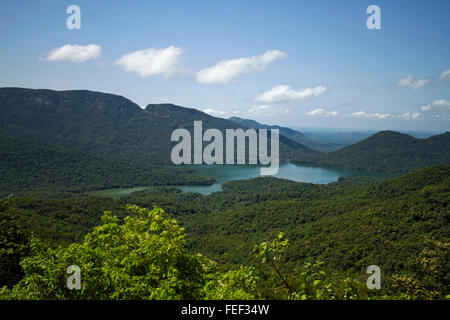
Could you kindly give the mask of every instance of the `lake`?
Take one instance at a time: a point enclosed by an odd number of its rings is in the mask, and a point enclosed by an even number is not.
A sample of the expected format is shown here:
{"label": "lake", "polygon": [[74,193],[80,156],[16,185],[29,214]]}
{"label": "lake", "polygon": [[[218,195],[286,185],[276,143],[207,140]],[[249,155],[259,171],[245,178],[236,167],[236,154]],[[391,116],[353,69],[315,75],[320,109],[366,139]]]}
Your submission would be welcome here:
{"label": "lake", "polygon": [[[192,165],[188,167],[194,169],[197,174],[202,175],[215,177],[217,182],[212,185],[206,186],[176,186],[184,192],[197,192],[205,195],[214,192],[222,190],[221,185],[225,182],[233,180],[244,180],[260,176],[260,169],[256,166],[219,165],[206,165],[194,166]],[[307,182],[321,184],[325,184],[337,181],[338,177],[341,176],[347,177],[356,175],[356,172],[329,169],[318,167],[308,167],[297,165],[290,163],[283,163],[279,165],[279,170],[275,177],[301,182]]]}
{"label": "lake", "polygon": [[[190,165],[185,167],[194,169],[197,174],[202,175],[215,177],[217,182],[212,185],[204,186],[175,186],[185,192],[197,192],[205,195],[222,190],[221,185],[225,182],[233,180],[239,180],[248,179],[260,176],[260,168],[256,166],[220,165]],[[346,177],[361,175],[361,173],[317,167],[309,167],[297,165],[290,163],[283,163],[279,165],[279,170],[275,177],[287,179],[300,182],[307,182],[321,184],[325,184],[336,181],[340,175]],[[142,186],[130,188],[118,188],[92,191],[90,194],[103,197],[117,197],[124,196],[131,193],[144,190],[149,187]]]}

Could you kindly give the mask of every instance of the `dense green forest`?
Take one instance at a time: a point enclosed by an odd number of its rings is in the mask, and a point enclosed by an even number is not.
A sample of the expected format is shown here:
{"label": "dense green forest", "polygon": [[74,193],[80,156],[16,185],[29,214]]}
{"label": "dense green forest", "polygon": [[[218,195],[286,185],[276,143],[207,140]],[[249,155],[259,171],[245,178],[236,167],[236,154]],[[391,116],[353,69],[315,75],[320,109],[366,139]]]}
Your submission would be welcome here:
{"label": "dense green forest", "polygon": [[[449,203],[450,191],[450,132],[422,140],[391,131],[380,132],[358,143],[326,154],[299,132],[280,127],[280,159],[321,166],[388,173],[390,177],[340,177],[337,182],[322,185],[265,177],[224,183],[221,191],[208,195],[181,192],[175,185],[212,184],[215,178],[196,175],[193,170],[169,165],[171,132],[177,128],[193,129],[193,120],[202,120],[203,128],[232,129],[255,126],[259,129],[276,128],[240,119],[227,120],[210,116],[200,111],[169,104],[148,105],[144,110],[124,97],[89,91],[62,91],[1,88],[0,94],[0,299],[443,299],[449,295],[450,245]],[[88,190],[134,186],[151,186],[145,190],[117,198],[95,197]],[[82,290],[69,291],[66,287],[66,267],[78,264],[84,275]],[[369,290],[366,286],[368,265],[378,265],[382,271],[382,290]]]}
{"label": "dense green forest", "polygon": [[450,163],[450,132],[437,135],[424,139],[420,139],[401,133],[390,131],[383,131],[375,134],[364,140],[330,153],[318,155],[308,156],[290,160],[294,162],[305,163],[310,163],[321,166],[327,166],[351,170],[361,170],[387,172],[394,174],[401,174],[429,166]]}
{"label": "dense green forest", "polygon": [[[80,170],[74,169],[74,176],[61,175],[60,181],[54,181],[56,188],[61,188],[62,182],[74,189],[79,185],[98,188],[114,187],[120,185],[136,185],[149,180],[145,170],[154,177],[145,185],[172,184],[203,184],[212,182],[195,176],[189,177],[193,173],[187,171],[183,174],[170,174],[174,169],[170,165],[170,154],[175,142],[171,142],[170,135],[176,128],[185,128],[193,132],[193,121],[202,121],[204,130],[214,128],[221,130],[251,127],[280,130],[280,160],[352,170],[382,171],[394,174],[400,174],[437,164],[450,163],[449,132],[425,139],[417,139],[407,135],[389,131],[381,132],[355,144],[330,153],[322,153],[316,150],[322,148],[299,132],[283,127],[262,125],[254,121],[235,118],[228,120],[211,116],[197,110],[169,104],[150,104],[144,109],[122,96],[83,90],[66,91],[38,90],[18,88],[0,88],[0,136],[5,147],[17,149],[1,151],[3,160],[2,172],[19,173],[16,168],[31,166],[20,154],[13,162],[7,158],[20,152],[20,148],[11,143],[11,139],[22,139],[21,143],[33,154],[34,164],[47,162],[46,155],[56,171],[61,173],[67,170],[66,160],[70,151],[73,156],[89,163],[88,170],[91,174],[102,163],[103,169],[92,175],[92,181],[75,177]],[[35,189],[51,181],[46,174],[39,175],[26,170],[16,181],[5,179],[9,185],[19,184],[12,191],[17,191],[28,176],[30,189]],[[41,170],[49,172],[44,163]],[[59,150],[48,150],[58,146]],[[104,179],[106,172],[111,176]],[[46,150],[39,151],[39,146]]]}
{"label": "dense green forest", "polygon": [[48,144],[34,140],[0,136],[0,194],[6,194],[10,192],[25,192],[35,190],[78,192],[115,187],[124,187],[148,185],[191,184],[211,184],[215,178],[194,175],[191,170],[165,166],[161,167],[149,166],[145,168],[116,161],[101,159],[75,151],[71,151],[63,147]]}
{"label": "dense green forest", "polygon": [[[0,134],[14,137],[31,138],[77,151],[99,158],[123,162],[142,166],[171,164],[170,153],[175,142],[171,143],[171,133],[178,128],[185,128],[193,132],[194,121],[202,121],[204,130],[214,128],[221,130],[243,128],[230,120],[213,117],[195,109],[181,107],[171,104],[148,105],[144,110],[126,98],[115,95],[82,90],[66,91],[38,90],[15,88],[0,88]],[[315,151],[283,136],[280,140],[280,159],[286,159],[305,154],[315,154]]]}
{"label": "dense green forest", "polygon": [[[382,181],[376,178],[345,178],[327,185],[299,183],[275,178],[260,178],[226,183],[221,191],[207,196],[191,193],[183,193],[172,187],[156,187],[119,199],[97,198],[89,196],[52,199],[30,199],[13,196],[3,200],[1,217],[15,220],[21,231],[51,242],[43,248],[32,240],[26,255],[23,248],[17,250],[25,273],[24,278],[11,292],[7,289],[2,290],[4,297],[29,298],[107,298],[173,298],[194,297],[193,289],[197,298],[205,298],[204,287],[210,287],[207,279],[217,282],[217,277],[225,277],[234,284],[241,276],[249,281],[244,288],[234,285],[222,289],[229,293],[238,291],[241,298],[311,299],[328,298],[444,298],[449,292],[449,227],[450,165],[443,165],[424,169],[396,178]],[[107,292],[100,282],[88,283],[79,296],[72,296],[57,285],[63,281],[64,270],[54,275],[56,280],[48,285],[37,281],[54,267],[67,264],[76,255],[82,256],[85,264],[98,259],[87,252],[98,252],[91,246],[105,246],[104,242],[93,239],[106,232],[114,232],[110,221],[92,231],[95,226],[101,225],[102,211],[112,211],[117,218],[108,217],[117,228],[125,228],[128,219],[135,219],[126,208],[127,202],[150,208],[154,206],[166,208],[168,222],[178,220],[186,234],[180,247],[187,260],[200,253],[215,265],[214,278],[205,270],[190,270],[200,279],[197,287],[158,296],[157,290],[149,292],[130,282],[134,275],[141,277],[139,281],[150,281],[145,277],[162,277],[149,269],[140,269],[139,264],[145,264],[149,256],[136,264],[136,269],[128,269],[123,263],[108,265],[111,271],[94,265],[88,272],[94,274],[100,272],[106,281],[117,271],[130,279],[119,282],[137,292],[121,293],[119,283]],[[381,291],[365,289],[365,269],[372,264],[379,265],[383,273],[383,286]],[[128,248],[133,240],[141,239],[137,226],[124,229],[128,236],[111,238],[111,241],[126,241]],[[124,259],[138,259],[133,250],[138,250],[140,240],[129,251],[103,253],[107,255],[124,255]],[[53,261],[48,265],[40,265],[49,259]],[[23,283],[33,283],[33,287],[26,287]],[[174,262],[178,268],[188,268]]]}
{"label": "dense green forest", "polygon": [[[178,128],[186,128],[193,132],[193,121],[202,120],[203,129],[214,128],[221,130],[243,128],[233,122],[223,119],[210,116],[200,111],[170,104],[148,105],[144,110],[126,98],[115,95],[83,90],[66,91],[39,90],[16,88],[0,88],[0,194],[5,195],[9,192],[40,191],[44,190],[78,192],[116,187],[162,185],[180,185],[211,184],[215,178],[196,176],[192,170],[176,168],[171,164],[170,158],[171,150],[175,143],[170,138],[172,131]],[[280,159],[288,159],[314,154],[318,152],[280,135]]]}

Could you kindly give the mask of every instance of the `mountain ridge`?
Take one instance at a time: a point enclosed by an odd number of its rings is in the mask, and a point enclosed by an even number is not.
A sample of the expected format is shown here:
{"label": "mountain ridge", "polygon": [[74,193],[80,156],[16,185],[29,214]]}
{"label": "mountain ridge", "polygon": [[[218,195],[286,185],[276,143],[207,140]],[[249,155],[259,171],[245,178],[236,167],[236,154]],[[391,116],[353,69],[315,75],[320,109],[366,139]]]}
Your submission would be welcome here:
{"label": "mountain ridge", "polygon": [[[194,120],[203,121],[203,129],[216,128],[224,132],[225,129],[247,128],[230,120],[214,117],[194,108],[188,108],[169,103],[149,104],[143,109],[133,102],[123,96],[86,90],[75,90],[57,91],[46,89],[9,88],[0,88],[0,135],[26,139],[34,139],[98,158],[124,163],[143,168],[152,168],[171,165],[170,157],[171,149],[175,144],[170,138],[172,131],[178,128],[186,128],[192,132]],[[280,160],[303,164],[309,164],[351,170],[383,171],[394,174],[399,174],[433,165],[450,163],[450,133],[446,133],[425,139],[419,139],[390,130],[382,131],[354,144],[326,154],[321,153],[303,144],[284,136],[283,132],[302,134],[294,130],[277,126],[261,125],[251,119],[244,123],[263,128],[282,128],[280,135]]]}
{"label": "mountain ridge", "polygon": [[[203,128],[234,129],[243,127],[225,119],[216,118],[196,109],[188,108],[171,104],[148,104],[144,110],[129,99],[117,95],[85,90],[57,91],[46,89],[0,88],[0,134],[39,140],[97,157],[147,166],[171,165],[170,152],[173,145],[170,136],[172,131],[178,128],[193,128],[193,120],[203,120]],[[295,142],[284,138],[280,140],[280,157],[286,159],[296,152],[314,153],[314,151]]]}

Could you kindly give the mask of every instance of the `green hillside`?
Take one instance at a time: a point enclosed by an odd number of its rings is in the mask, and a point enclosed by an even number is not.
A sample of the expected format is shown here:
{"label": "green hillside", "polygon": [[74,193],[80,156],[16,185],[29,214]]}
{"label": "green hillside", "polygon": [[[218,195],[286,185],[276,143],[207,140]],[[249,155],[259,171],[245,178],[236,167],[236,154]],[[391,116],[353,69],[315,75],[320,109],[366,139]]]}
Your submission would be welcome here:
{"label": "green hillside", "polygon": [[[231,129],[242,127],[230,121],[210,116],[200,111],[169,104],[150,105],[144,110],[126,98],[115,95],[83,90],[66,91],[39,90],[16,88],[0,88],[0,134],[7,136],[20,137],[36,139],[100,158],[123,162],[146,167],[150,165],[171,165],[170,152],[173,146],[170,137],[175,128],[192,128],[195,120],[203,120],[203,128]],[[286,138],[280,138],[280,157],[284,159],[315,153],[314,151]]]}
{"label": "green hillside", "polygon": [[392,131],[383,131],[377,133],[362,141],[333,152],[315,157],[310,158],[309,162],[322,166],[336,167],[348,170],[361,170],[385,172],[395,174],[401,174],[434,165],[450,163],[450,132],[430,137],[426,139],[418,139],[408,135]]}
{"label": "green hillside", "polygon": [[279,232],[284,232],[287,238],[291,239],[292,246],[288,252],[288,261],[295,265],[309,259],[319,259],[325,262],[330,268],[344,272],[351,270],[361,271],[371,264],[379,265],[384,271],[399,272],[413,267],[413,257],[423,248],[422,243],[427,237],[435,238],[444,241],[450,237],[449,205],[450,187],[450,165],[429,168],[373,185],[363,186],[359,184],[335,183],[327,185],[304,184],[272,178],[259,178],[242,181],[229,182],[224,187],[224,193],[220,195],[211,195],[208,202],[215,203],[228,203],[230,206],[211,205],[203,214],[197,210],[195,214],[180,217],[193,239],[190,246],[202,249],[205,253],[223,262],[243,263],[246,259],[245,252],[251,249],[251,244],[261,242],[269,235],[275,236]]}
{"label": "green hillside", "polygon": [[159,168],[151,167],[143,168],[119,162],[97,158],[61,147],[44,143],[40,141],[20,138],[15,138],[0,136],[0,194],[8,194],[12,192],[45,191],[85,191],[96,189],[150,185],[183,184],[205,184],[212,183],[213,179],[194,175],[189,171],[176,168]]}
{"label": "green hillside", "polygon": [[[450,165],[441,165],[424,169],[382,182],[374,183],[363,178],[350,178],[326,185],[307,184],[269,177],[229,182],[223,186],[224,191],[205,196],[191,193],[183,193],[173,188],[155,187],[118,200],[99,198],[89,196],[60,199],[39,199],[11,198],[4,214],[16,216],[21,226],[42,238],[62,243],[79,239],[99,223],[102,210],[112,210],[121,218],[125,216],[124,204],[131,203],[146,207],[161,206],[186,229],[187,235],[185,247],[192,253],[199,252],[217,261],[225,270],[248,266],[259,266],[258,258],[252,253],[256,244],[275,238],[281,231],[290,244],[279,263],[282,273],[286,274],[290,283],[300,286],[305,283],[296,274],[321,270],[336,291],[345,291],[344,297],[348,297],[348,289],[355,298],[362,298],[361,291],[365,284],[367,266],[374,264],[380,266],[383,273],[383,289],[379,292],[364,293],[377,297],[416,298],[441,298],[448,294],[448,262],[450,231],[449,215],[450,209]],[[261,277],[259,292],[264,298],[286,298],[283,292],[273,289],[277,282],[265,267],[258,267]],[[315,270],[303,269],[309,264]],[[324,261],[318,266],[314,261]],[[359,290],[356,284],[362,283]]]}

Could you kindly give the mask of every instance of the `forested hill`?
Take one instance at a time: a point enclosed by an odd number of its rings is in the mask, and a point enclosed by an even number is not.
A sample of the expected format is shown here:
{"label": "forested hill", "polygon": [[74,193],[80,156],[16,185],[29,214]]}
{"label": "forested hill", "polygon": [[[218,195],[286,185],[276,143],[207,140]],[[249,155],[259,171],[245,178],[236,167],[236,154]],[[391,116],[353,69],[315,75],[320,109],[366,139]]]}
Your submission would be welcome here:
{"label": "forested hill", "polygon": [[36,140],[0,136],[0,196],[13,192],[18,193],[32,191],[69,191],[76,192],[107,188],[149,185],[186,184],[206,184],[214,182],[212,178],[198,176],[190,173],[190,171],[177,168],[157,168],[148,166],[144,168],[120,162],[102,159]]}
{"label": "forested hill", "polygon": [[108,94],[83,90],[68,91],[39,90],[16,88],[1,88],[0,93],[0,114],[1,134],[17,137],[23,137],[37,139],[91,155],[106,159],[134,162],[138,159],[143,162],[146,155],[145,151],[134,143],[135,137],[130,136],[129,131],[133,124],[128,122],[142,112],[140,107],[124,97]]}
{"label": "forested hill", "polygon": [[[177,128],[185,128],[193,133],[193,122],[197,120],[202,120],[203,130],[214,128],[219,129],[225,138],[225,130],[228,129],[248,128],[228,120],[211,116],[196,109],[187,108],[171,104],[149,104],[146,108],[147,117],[146,121],[150,122],[153,128],[158,128],[158,132],[165,134],[169,137],[172,131]],[[318,152],[280,134],[279,138],[280,144],[280,158],[286,160],[292,157],[318,154]]]}
{"label": "forested hill", "polygon": [[[123,162],[136,165],[170,165],[170,152],[173,145],[169,137],[175,128],[192,128],[194,120],[202,120],[204,129],[212,128],[225,129],[242,127],[228,120],[210,116],[200,111],[168,104],[150,105],[144,110],[134,103],[122,96],[82,90],[65,91],[40,90],[16,88],[0,88],[0,135],[36,139],[100,158]],[[280,158],[292,158],[294,154],[298,156],[314,153],[314,151],[300,144],[285,138],[280,138]]]}
{"label": "forested hill", "polygon": [[381,171],[395,174],[399,174],[438,164],[450,164],[450,132],[448,132],[425,139],[418,139],[408,135],[392,131],[383,131],[375,134],[364,140],[336,151],[316,157],[312,162],[318,165],[336,167],[344,169],[353,170]]}

